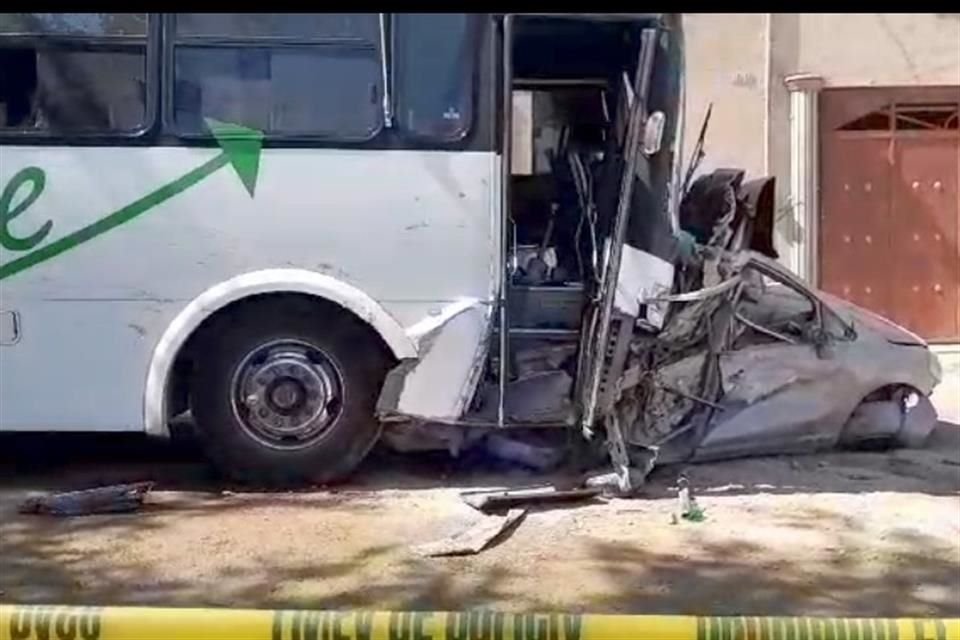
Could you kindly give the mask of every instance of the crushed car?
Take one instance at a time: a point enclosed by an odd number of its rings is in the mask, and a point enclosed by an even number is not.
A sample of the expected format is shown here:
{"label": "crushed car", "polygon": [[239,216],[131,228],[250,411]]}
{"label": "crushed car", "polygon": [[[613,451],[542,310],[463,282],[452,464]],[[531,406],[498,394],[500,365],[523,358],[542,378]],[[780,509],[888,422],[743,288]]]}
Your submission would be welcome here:
{"label": "crushed car", "polygon": [[[619,424],[607,434],[621,435],[628,455],[621,457],[621,477],[628,468],[647,471],[653,462],[701,461],[752,455],[804,453],[836,447],[881,444],[922,446],[937,422],[936,412],[928,397],[941,378],[939,363],[921,338],[885,319],[828,294],[813,289],[776,261],[769,232],[772,225],[772,179],[742,183],[743,171],[718,171],[698,179],[682,204],[682,229],[697,238],[693,254],[679,270],[677,292],[657,299],[673,305],[660,332],[633,337],[628,348],[627,364],[617,382],[607,420]],[[630,452],[645,460],[638,468]]]}

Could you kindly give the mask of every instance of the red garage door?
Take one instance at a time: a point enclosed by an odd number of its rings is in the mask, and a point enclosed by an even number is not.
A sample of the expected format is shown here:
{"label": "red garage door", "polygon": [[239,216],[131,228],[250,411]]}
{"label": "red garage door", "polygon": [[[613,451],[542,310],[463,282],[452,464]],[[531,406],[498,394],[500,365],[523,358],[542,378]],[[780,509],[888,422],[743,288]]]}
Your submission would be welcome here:
{"label": "red garage door", "polygon": [[861,89],[826,89],[820,96],[821,186],[819,271],[821,288],[886,316],[934,342],[958,341],[960,334],[960,198],[958,183],[960,176],[960,87]]}

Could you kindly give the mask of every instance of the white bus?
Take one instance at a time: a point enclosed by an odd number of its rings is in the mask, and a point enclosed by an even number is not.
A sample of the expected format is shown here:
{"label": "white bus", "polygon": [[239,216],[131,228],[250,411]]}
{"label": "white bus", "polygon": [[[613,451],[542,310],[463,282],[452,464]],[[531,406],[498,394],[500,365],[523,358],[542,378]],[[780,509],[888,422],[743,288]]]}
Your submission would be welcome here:
{"label": "white bus", "polygon": [[[640,50],[658,32],[666,44],[668,25],[657,15],[508,18],[470,14],[12,14],[0,14],[0,423],[2,431],[140,431],[166,437],[171,419],[190,410],[212,459],[233,477],[269,483],[334,480],[350,472],[377,440],[383,421],[508,426],[512,423],[504,373],[516,342],[543,340],[576,348],[581,311],[599,273],[598,225],[591,221],[591,262],[553,250],[575,246],[559,216],[552,239],[540,233],[542,252],[528,246],[556,198],[534,192],[549,184],[558,141],[545,145],[530,127],[511,129],[511,114],[554,109],[539,133],[570,136],[566,149],[623,145],[630,113],[613,114],[650,80],[653,58]],[[550,274],[517,289],[525,317],[543,300],[560,306],[556,326],[507,324],[507,273],[524,251]],[[507,225],[510,183],[526,182],[524,212]],[[527,420],[533,424],[566,425],[576,421],[572,413]],[[504,145],[511,138],[520,148],[511,177]],[[619,116],[620,140],[601,141]],[[670,122],[663,154],[669,157],[675,122]]]}

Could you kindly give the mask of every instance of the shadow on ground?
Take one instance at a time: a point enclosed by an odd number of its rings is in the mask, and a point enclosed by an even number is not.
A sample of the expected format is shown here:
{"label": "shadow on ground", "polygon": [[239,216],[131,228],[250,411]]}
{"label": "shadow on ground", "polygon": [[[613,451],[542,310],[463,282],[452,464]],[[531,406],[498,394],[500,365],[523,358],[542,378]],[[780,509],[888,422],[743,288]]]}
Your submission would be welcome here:
{"label": "shadow on ground", "polygon": [[[603,570],[622,587],[622,592],[598,599],[593,605],[596,609],[618,611],[641,610],[652,613],[668,614],[676,611],[678,595],[682,594],[683,613],[699,615],[739,615],[762,612],[766,615],[831,615],[861,617],[912,616],[957,616],[960,611],[960,572],[955,562],[944,563],[942,557],[931,554],[931,548],[943,548],[943,541],[912,532],[901,532],[890,539],[887,553],[868,555],[854,551],[834,555],[827,563],[794,563],[773,559],[748,564],[741,559],[763,554],[763,546],[748,542],[709,543],[700,548],[696,558],[671,556],[609,543],[598,543],[593,550]],[[850,549],[850,539],[858,537],[855,529],[839,534],[833,546],[837,549]]]}
{"label": "shadow on ground", "polygon": [[[960,426],[943,422],[926,450],[884,452],[844,452],[786,458],[763,458],[657,470],[640,500],[623,504],[640,506],[640,516],[612,504],[578,505],[564,512],[532,513],[510,540],[475,557],[425,559],[411,552],[410,541],[434,539],[457,505],[456,493],[444,487],[525,486],[545,478],[476,458],[456,462],[443,455],[398,456],[379,452],[370,458],[350,484],[331,490],[274,494],[237,494],[211,471],[191,439],[165,444],[129,437],[30,436],[0,438],[0,600],[41,603],[261,607],[457,609],[490,606],[507,609],[642,613],[891,616],[959,616],[960,608]],[[16,502],[32,490],[68,490],[135,480],[155,480],[161,490],[154,504],[137,514],[60,519],[16,514]],[[711,500],[707,522],[670,528],[666,518],[675,501],[674,480],[684,471],[703,500]],[[851,510],[878,493],[903,494],[904,516],[880,532]],[[774,552],[755,528],[771,527],[770,539],[782,535],[819,536],[795,553]],[[937,532],[909,519],[916,501],[928,501]],[[781,497],[802,504],[802,509],[779,509]]]}
{"label": "shadow on ground", "polygon": [[[95,529],[104,541],[151,537],[164,525],[153,512],[130,516],[83,518],[60,522],[39,534],[30,523],[17,519],[0,523],[0,590],[0,601],[97,605],[136,604],[140,605],[441,610],[487,607],[515,610],[711,615],[960,616],[960,571],[956,550],[944,549],[944,540],[909,531],[895,532],[880,552],[860,553],[856,547],[865,532],[847,521],[830,547],[838,551],[822,562],[772,558],[761,544],[745,541],[705,541],[682,553],[660,551],[635,540],[615,541],[591,538],[571,553],[531,552],[512,539],[482,557],[419,559],[397,544],[370,546],[349,554],[325,552],[320,540],[314,559],[291,562],[277,554],[264,556],[257,566],[225,564],[181,577],[160,577],[147,557],[99,560],[96,547],[79,553],[67,542]],[[208,554],[212,549],[184,547],[182,554]],[[825,526],[824,514],[799,526]],[[199,513],[185,509],[178,517],[189,518]],[[341,504],[336,508],[352,510],[363,506]]]}
{"label": "shadow on ground", "polygon": [[[740,495],[759,493],[910,491],[938,495],[960,495],[960,424],[941,421],[923,449],[880,451],[835,451],[808,455],[759,457],[691,465],[673,465],[656,468],[642,497],[662,497],[673,492],[676,478],[682,472],[705,492],[718,495]],[[0,490],[19,489],[38,491],[72,490],[122,482],[154,481],[159,489],[196,491],[251,490],[220,477],[206,461],[197,443],[187,431],[172,442],[125,434],[7,434],[0,436]],[[582,475],[566,468],[540,475],[474,451],[464,453],[458,460],[442,452],[399,454],[377,448],[348,482],[335,487],[342,491],[411,490],[451,487],[468,488],[496,486],[520,487],[551,482],[566,484],[579,482]]]}

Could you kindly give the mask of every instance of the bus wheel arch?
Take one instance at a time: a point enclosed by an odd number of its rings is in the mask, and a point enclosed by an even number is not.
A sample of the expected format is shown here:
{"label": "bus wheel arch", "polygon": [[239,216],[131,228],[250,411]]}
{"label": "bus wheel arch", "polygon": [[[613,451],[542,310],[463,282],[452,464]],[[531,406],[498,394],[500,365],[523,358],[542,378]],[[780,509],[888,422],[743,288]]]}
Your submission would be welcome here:
{"label": "bus wheel arch", "polygon": [[146,434],[165,437],[169,435],[169,420],[174,417],[171,399],[180,383],[185,356],[189,356],[207,331],[219,321],[251,305],[271,305],[297,300],[304,304],[316,305],[317,311],[331,313],[338,312],[353,317],[368,328],[370,337],[396,361],[413,358],[417,355],[416,346],[396,320],[371,297],[355,287],[331,276],[301,269],[268,269],[241,275],[211,287],[184,307],[169,325],[155,347],[149,364],[144,395],[144,421]]}

